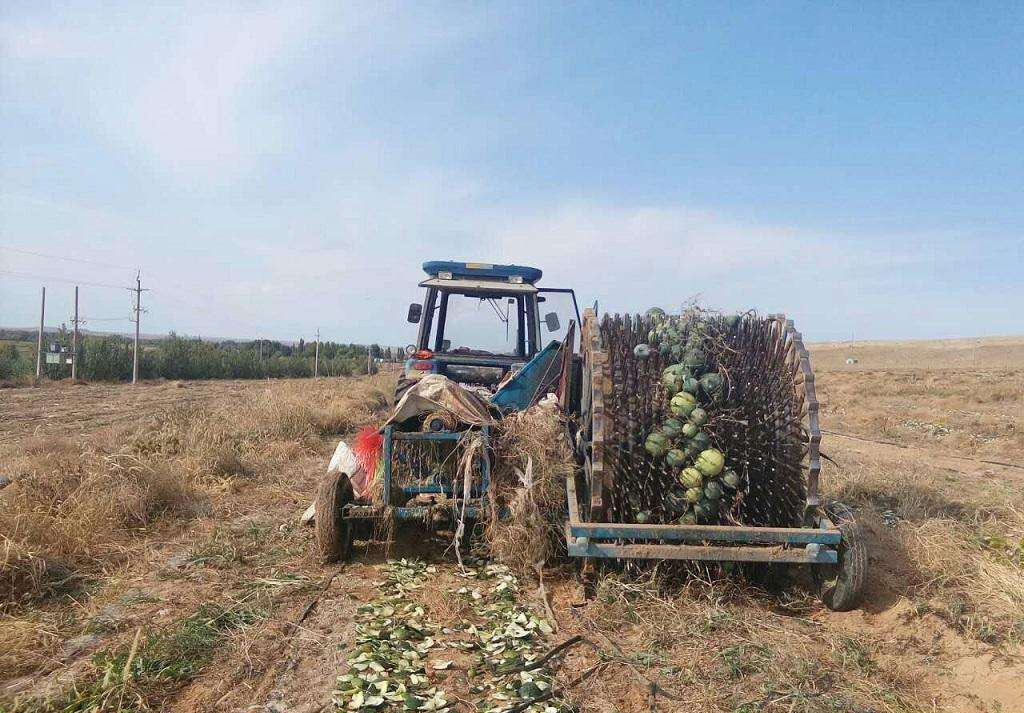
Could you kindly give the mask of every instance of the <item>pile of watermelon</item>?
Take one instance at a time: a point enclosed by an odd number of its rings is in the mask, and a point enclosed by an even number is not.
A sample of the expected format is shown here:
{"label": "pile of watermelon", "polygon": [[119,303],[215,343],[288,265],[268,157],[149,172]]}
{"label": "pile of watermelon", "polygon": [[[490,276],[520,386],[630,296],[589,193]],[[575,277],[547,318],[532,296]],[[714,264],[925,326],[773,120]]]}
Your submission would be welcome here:
{"label": "pile of watermelon", "polygon": [[[722,375],[712,369],[703,348],[707,334],[704,324],[690,316],[671,316],[655,308],[646,312],[655,325],[648,336],[649,344],[639,344],[633,353],[640,359],[653,350],[651,344],[657,344],[660,355],[676,361],[663,370],[660,380],[668,398],[668,409],[672,415],[647,435],[644,445],[647,454],[670,470],[672,486],[664,496],[664,514],[683,524],[717,524],[731,507],[741,483],[740,475],[727,466],[725,454],[713,446],[711,437],[702,430],[715,406],[724,399],[725,384]],[[648,522],[651,513],[639,509],[634,515],[637,522]],[[726,318],[727,328],[732,325],[735,318]]]}

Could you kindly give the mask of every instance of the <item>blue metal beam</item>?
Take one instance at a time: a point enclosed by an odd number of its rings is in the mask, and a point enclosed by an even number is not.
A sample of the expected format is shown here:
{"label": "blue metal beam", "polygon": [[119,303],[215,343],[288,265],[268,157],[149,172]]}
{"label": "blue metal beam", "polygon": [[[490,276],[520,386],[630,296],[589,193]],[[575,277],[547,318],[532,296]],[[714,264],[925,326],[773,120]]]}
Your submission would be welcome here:
{"label": "blue metal beam", "polygon": [[569,522],[569,536],[597,539],[618,539],[664,541],[767,543],[804,544],[813,543],[835,545],[841,541],[839,529],[783,528],[727,526],[719,525],[644,525],[634,524]]}

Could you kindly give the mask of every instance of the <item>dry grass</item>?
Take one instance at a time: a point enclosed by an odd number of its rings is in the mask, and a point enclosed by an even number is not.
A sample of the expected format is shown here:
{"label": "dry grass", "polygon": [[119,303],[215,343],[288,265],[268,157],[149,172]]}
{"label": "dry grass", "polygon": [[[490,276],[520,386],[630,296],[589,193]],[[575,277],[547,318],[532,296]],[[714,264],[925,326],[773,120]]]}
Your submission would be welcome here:
{"label": "dry grass", "polygon": [[535,574],[538,568],[550,560],[565,545],[561,529],[565,519],[565,479],[574,472],[573,459],[565,441],[563,424],[554,409],[538,406],[528,411],[513,415],[502,423],[496,446],[496,463],[492,478],[489,507],[491,514],[486,523],[485,540],[492,556],[523,574]]}
{"label": "dry grass", "polygon": [[927,608],[935,608],[960,629],[993,643],[1024,641],[1024,497],[1018,484],[978,473],[959,473],[938,469],[909,455],[895,457],[888,453],[866,454],[840,451],[842,469],[828,468],[824,487],[830,495],[857,507],[858,515],[872,533],[871,547],[878,565],[874,573],[887,587]]}
{"label": "dry grass", "polygon": [[823,628],[803,616],[815,605],[800,597],[779,603],[745,588],[736,579],[691,579],[683,588],[669,591],[653,577],[639,581],[606,577],[601,580],[595,602],[579,613],[576,625],[601,650],[597,659],[612,663],[577,696],[584,710],[647,711],[653,707],[648,694],[652,680],[660,688],[660,705],[668,709],[747,712],[762,711],[919,711],[914,702],[919,675],[891,662],[882,646],[870,639]]}
{"label": "dry grass", "polygon": [[841,432],[923,446],[961,455],[1019,461],[1024,449],[1024,371],[1007,369],[991,371],[830,371],[819,374],[819,399],[822,403],[822,417],[826,428]]}
{"label": "dry grass", "polygon": [[226,481],[263,475],[302,452],[314,452],[321,447],[324,434],[345,432],[368,419],[389,398],[392,379],[386,375],[359,380],[320,382],[321,389],[297,382],[276,382],[235,402],[171,408],[143,424],[79,442],[53,437],[29,439],[0,453],[0,471],[11,476],[13,483],[0,492],[0,606],[5,608],[49,594],[56,589],[97,573],[124,557],[137,533],[164,519],[190,515],[198,504],[224,489]]}

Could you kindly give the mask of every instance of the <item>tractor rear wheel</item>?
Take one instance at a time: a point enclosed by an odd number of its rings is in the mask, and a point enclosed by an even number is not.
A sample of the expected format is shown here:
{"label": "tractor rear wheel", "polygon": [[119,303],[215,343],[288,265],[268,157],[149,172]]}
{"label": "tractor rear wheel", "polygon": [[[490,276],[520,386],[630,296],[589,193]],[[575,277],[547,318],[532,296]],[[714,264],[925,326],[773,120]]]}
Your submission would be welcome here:
{"label": "tractor rear wheel", "polygon": [[315,509],[315,532],[318,545],[324,562],[328,563],[347,560],[351,553],[354,536],[352,521],[344,516],[344,506],[354,501],[353,491],[348,475],[338,472],[325,474],[319,485]]}
{"label": "tractor rear wheel", "polygon": [[812,567],[812,573],[822,601],[832,611],[849,611],[857,607],[861,601],[867,575],[868,557],[864,533],[860,525],[856,522],[852,511],[846,506],[837,502],[831,502],[824,507],[825,515],[841,532],[841,541],[837,546],[838,562],[834,565],[817,565]]}

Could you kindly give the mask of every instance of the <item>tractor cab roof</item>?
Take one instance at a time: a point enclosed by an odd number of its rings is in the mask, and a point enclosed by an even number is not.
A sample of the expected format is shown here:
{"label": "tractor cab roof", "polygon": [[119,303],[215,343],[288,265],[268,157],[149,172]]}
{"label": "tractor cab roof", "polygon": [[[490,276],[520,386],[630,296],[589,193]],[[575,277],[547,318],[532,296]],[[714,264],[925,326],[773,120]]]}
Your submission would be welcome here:
{"label": "tractor cab roof", "polygon": [[427,275],[436,280],[470,279],[476,281],[495,281],[513,284],[525,284],[532,285],[541,279],[543,273],[540,269],[531,267],[514,265],[504,265],[484,263],[448,261],[429,261],[422,264]]}

